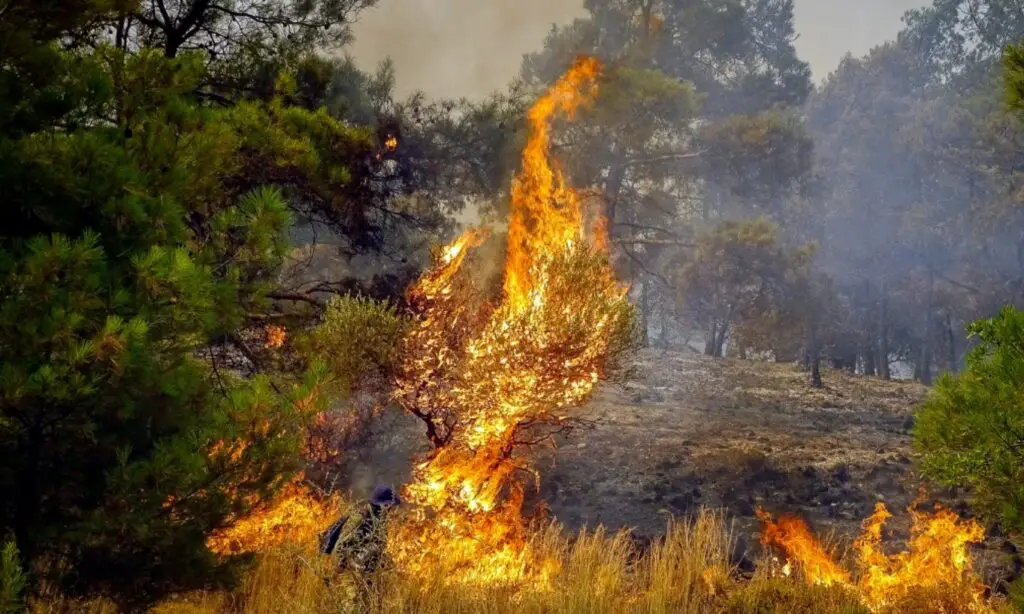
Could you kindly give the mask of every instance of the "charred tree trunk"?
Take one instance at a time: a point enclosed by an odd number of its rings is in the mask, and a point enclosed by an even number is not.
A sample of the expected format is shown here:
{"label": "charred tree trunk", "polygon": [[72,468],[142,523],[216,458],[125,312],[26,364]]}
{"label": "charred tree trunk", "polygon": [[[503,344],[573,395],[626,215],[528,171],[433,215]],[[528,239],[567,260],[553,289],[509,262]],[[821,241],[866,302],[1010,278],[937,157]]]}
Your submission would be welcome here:
{"label": "charred tree trunk", "polygon": [[810,385],[815,388],[822,388],[823,386],[820,369],[820,358],[821,352],[819,336],[814,326],[811,326],[808,331],[807,352],[807,361],[810,372]]}
{"label": "charred tree trunk", "polygon": [[876,375],[876,364],[877,352],[875,343],[868,343],[863,353],[864,365],[864,374],[868,376],[872,376]]}
{"label": "charred tree trunk", "polygon": [[729,304],[727,312],[724,318],[719,324],[717,328],[717,337],[713,337],[714,343],[712,356],[720,359],[723,355],[724,344],[727,338],[734,309],[734,304]]}
{"label": "charred tree trunk", "polygon": [[666,349],[669,347],[668,330],[668,320],[667,309],[665,305],[664,296],[663,297],[662,304],[659,311],[660,319],[659,346]]}
{"label": "charred tree trunk", "polygon": [[617,205],[626,173],[626,167],[622,160],[620,155],[616,154],[616,161],[610,169],[608,178],[605,184],[603,196],[605,204],[605,212],[607,235],[609,240],[613,239],[614,234],[617,210]]}
{"label": "charred tree trunk", "polygon": [[715,341],[714,351],[713,356],[717,358],[723,357],[724,344],[726,340],[728,332],[728,321],[719,327],[719,331],[717,339]]}
{"label": "charred tree trunk", "polygon": [[959,371],[959,367],[957,359],[957,354],[956,339],[954,333],[953,326],[950,314],[946,313],[946,319],[947,349],[948,353],[947,356],[948,370],[955,373]]}

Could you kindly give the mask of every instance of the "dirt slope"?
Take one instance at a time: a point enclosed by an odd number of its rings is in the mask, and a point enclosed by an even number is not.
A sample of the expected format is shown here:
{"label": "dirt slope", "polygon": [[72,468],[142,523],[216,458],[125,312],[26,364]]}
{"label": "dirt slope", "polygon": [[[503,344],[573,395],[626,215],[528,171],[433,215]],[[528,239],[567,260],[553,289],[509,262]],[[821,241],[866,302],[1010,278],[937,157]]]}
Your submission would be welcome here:
{"label": "dirt slope", "polygon": [[892,508],[906,508],[916,493],[909,433],[912,409],[927,389],[914,383],[886,382],[829,371],[825,373],[826,390],[811,390],[805,375],[789,365],[731,360],[710,360],[696,354],[647,350],[638,357],[634,375],[622,386],[605,386],[579,414],[598,423],[561,441],[556,463],[542,474],[541,492],[558,518],[571,525],[604,523],[609,526],[634,526],[639,533],[657,533],[665,525],[664,513],[684,515],[701,506],[725,507],[741,521],[753,518],[755,506],[798,513],[818,522],[853,529],[870,513],[875,501],[884,499]]}

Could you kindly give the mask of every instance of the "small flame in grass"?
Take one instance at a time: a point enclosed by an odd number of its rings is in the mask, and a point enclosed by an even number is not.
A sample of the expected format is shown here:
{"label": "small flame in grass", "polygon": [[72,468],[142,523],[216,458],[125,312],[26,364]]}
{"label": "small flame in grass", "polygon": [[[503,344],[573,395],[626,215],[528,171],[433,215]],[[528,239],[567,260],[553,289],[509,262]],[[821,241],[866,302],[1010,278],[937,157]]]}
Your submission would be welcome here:
{"label": "small flame in grass", "polygon": [[[787,554],[788,559],[797,561],[809,583],[828,586],[837,583],[849,584],[849,574],[836,563],[813,535],[807,525],[798,517],[791,515],[784,515],[774,522],[770,515],[759,509],[756,513],[762,522],[761,541],[764,545],[777,547]],[[789,576],[788,560],[783,568],[783,574]]]}
{"label": "small flame in grass", "polygon": [[494,304],[475,296],[471,277],[459,273],[469,250],[482,242],[485,232],[472,229],[440,252],[433,267],[408,292],[409,303],[418,323],[405,341],[404,362],[397,383],[397,398],[410,411],[426,418],[435,450],[416,469],[403,497],[416,509],[414,515],[403,523],[389,545],[400,568],[413,573],[442,575],[446,580],[473,583],[516,582],[526,576],[542,582],[557,569],[557,563],[536,557],[529,547],[530,533],[523,517],[524,477],[533,474],[526,460],[513,455],[524,427],[559,422],[560,410],[583,403],[601,376],[612,341],[628,320],[627,290],[616,281],[601,242],[589,235],[581,199],[549,161],[550,119],[558,111],[570,115],[593,95],[600,64],[593,58],[581,58],[529,111],[531,134],[523,154],[523,168],[514,181],[502,294]]}
{"label": "small flame in grass", "polygon": [[789,575],[790,565],[798,566],[809,583],[825,585],[843,585],[858,593],[866,606],[875,611],[906,602],[919,592],[961,587],[970,594],[968,599],[975,611],[989,611],[983,599],[984,587],[974,571],[968,545],[984,540],[984,528],[973,519],[964,520],[952,511],[938,507],[934,513],[918,511],[919,499],[910,508],[912,527],[907,551],[891,555],[886,554],[882,547],[882,530],[887,520],[892,516],[883,503],[878,503],[872,515],[863,522],[863,535],[854,542],[858,575],[856,580],[835,562],[812,534],[806,524],[796,516],[784,515],[774,522],[771,515],[759,510],[758,515],[762,522],[761,540],[764,545],[775,547],[787,557],[783,575]]}

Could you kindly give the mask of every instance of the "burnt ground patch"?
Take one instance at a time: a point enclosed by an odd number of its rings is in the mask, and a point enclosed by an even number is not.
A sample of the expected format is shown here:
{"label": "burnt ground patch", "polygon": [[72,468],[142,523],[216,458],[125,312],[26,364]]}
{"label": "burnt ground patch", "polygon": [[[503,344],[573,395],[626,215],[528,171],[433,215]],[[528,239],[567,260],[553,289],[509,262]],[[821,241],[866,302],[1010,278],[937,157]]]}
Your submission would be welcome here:
{"label": "burnt ground patch", "polygon": [[[669,517],[685,517],[702,507],[725,508],[734,520],[734,534],[744,546],[757,543],[757,508],[777,514],[792,513],[803,517],[821,537],[844,543],[852,542],[877,502],[884,502],[895,517],[889,523],[892,548],[903,548],[910,522],[906,512],[924,484],[917,472],[911,438],[914,409],[928,390],[914,382],[889,382],[838,371],[825,371],[825,390],[810,389],[806,375],[790,365],[708,358],[689,353],[647,350],[638,355],[632,377],[620,385],[603,387],[578,414],[596,422],[591,428],[575,432],[559,441],[556,455],[538,452],[541,480],[538,496],[546,501],[553,515],[571,530],[601,524],[613,529],[630,527],[640,540],[661,534]],[[1009,541],[996,530],[975,552],[987,580],[994,586],[1020,568],[1020,560]],[[969,516],[969,506],[953,493],[932,489],[928,497]]]}

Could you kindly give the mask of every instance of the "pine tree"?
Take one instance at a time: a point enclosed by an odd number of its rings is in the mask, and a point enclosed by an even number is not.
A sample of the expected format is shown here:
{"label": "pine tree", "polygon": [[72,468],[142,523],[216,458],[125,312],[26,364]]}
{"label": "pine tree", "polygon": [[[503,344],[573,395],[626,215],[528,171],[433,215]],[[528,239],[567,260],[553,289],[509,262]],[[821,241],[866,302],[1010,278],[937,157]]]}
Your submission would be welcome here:
{"label": "pine tree", "polygon": [[[7,54],[0,68],[0,183],[5,191],[0,217],[0,535],[12,533],[24,567],[37,587],[44,580],[72,594],[99,593],[115,596],[126,606],[141,606],[170,591],[202,587],[229,579],[235,561],[217,559],[204,544],[209,533],[244,515],[256,501],[272,495],[296,469],[306,424],[320,405],[324,372],[320,367],[247,376],[210,366],[209,348],[228,339],[243,343],[239,335],[265,307],[286,253],[291,202],[344,211],[352,161],[367,145],[367,137],[319,112],[288,106],[279,99],[214,108],[195,97],[207,69],[203,55],[183,53],[170,60],[156,49],[129,54],[107,47],[66,47],[109,3],[93,3],[99,13],[87,11],[86,2],[14,3],[0,14],[0,45]],[[57,6],[68,8],[59,18],[45,14]]]}

